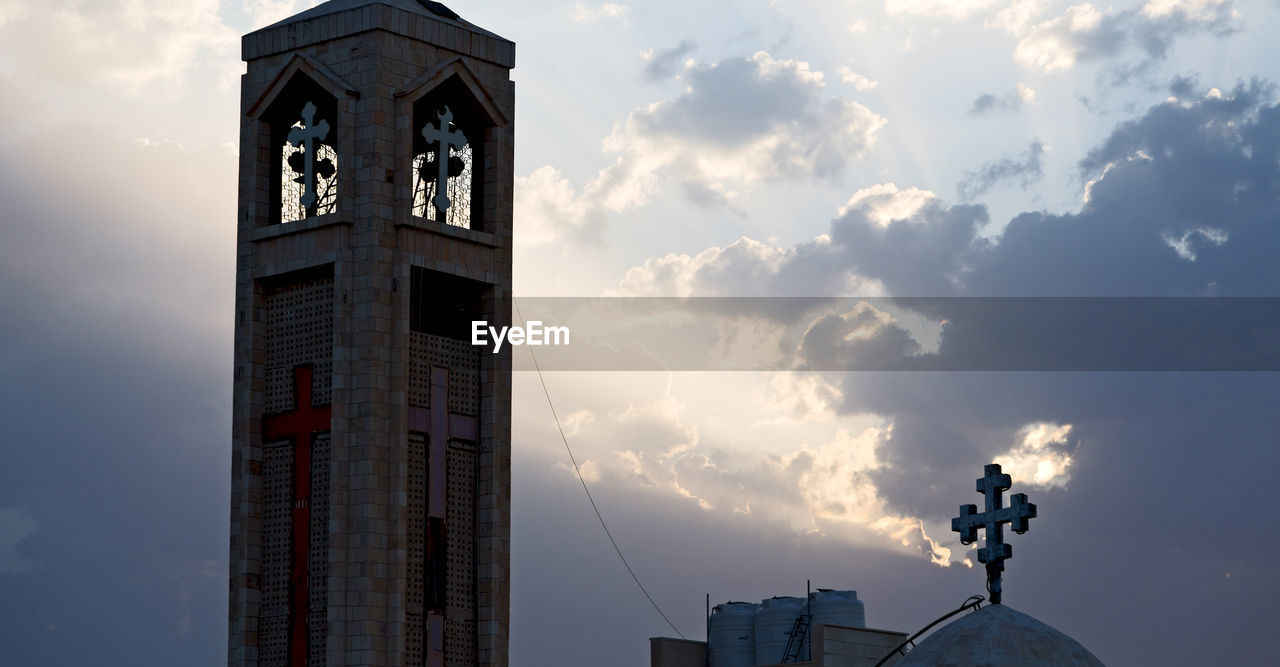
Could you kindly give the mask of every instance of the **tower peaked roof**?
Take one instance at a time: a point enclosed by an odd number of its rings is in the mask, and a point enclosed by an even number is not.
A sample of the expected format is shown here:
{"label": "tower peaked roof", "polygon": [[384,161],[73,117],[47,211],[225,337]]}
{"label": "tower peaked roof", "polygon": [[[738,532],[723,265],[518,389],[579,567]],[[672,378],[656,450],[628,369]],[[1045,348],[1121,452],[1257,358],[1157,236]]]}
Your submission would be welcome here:
{"label": "tower peaked roof", "polygon": [[970,666],[996,667],[1039,664],[1072,667],[1100,667],[1104,664],[1078,642],[1060,631],[1032,617],[1001,604],[992,604],[952,622],[923,640],[898,663],[895,667],[910,667],[931,666],[935,667]]}
{"label": "tower peaked roof", "polygon": [[499,39],[503,38],[465,20],[442,3],[431,0],[329,0],[314,7],[267,26],[263,30],[282,26],[292,23],[330,14],[377,4],[389,6],[411,13],[430,17],[450,23]]}

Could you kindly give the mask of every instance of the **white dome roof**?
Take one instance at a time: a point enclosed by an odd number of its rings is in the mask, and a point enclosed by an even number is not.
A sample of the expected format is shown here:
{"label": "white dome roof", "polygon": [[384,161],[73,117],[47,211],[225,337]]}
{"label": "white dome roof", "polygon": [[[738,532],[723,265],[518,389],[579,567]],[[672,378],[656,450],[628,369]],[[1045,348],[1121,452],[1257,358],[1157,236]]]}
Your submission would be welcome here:
{"label": "white dome roof", "polygon": [[968,613],[924,639],[901,660],[895,663],[896,667],[930,666],[935,667],[988,667],[1042,664],[1046,665],[1099,667],[1104,664],[1074,639],[1034,618],[1001,604],[991,604],[975,612]]}

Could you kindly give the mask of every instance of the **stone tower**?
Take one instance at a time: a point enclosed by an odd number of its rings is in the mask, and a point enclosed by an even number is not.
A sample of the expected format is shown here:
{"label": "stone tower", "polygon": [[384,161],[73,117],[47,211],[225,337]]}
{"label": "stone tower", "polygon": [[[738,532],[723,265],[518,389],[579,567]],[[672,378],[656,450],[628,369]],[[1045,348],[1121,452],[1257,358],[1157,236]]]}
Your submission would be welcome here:
{"label": "stone tower", "polygon": [[514,44],[467,22],[439,3],[422,0],[333,0],[244,37],[240,147],[232,457],[229,664],[280,667],[339,665],[507,665],[508,659],[510,489],[510,355],[470,346],[470,321],[511,324]]}

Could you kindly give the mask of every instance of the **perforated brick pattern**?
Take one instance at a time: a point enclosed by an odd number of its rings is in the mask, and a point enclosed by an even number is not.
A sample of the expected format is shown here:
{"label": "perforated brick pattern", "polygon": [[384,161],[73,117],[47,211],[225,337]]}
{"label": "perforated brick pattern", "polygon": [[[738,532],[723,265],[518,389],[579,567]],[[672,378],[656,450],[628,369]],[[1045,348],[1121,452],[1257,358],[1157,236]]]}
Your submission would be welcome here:
{"label": "perforated brick pattern", "polygon": [[284,443],[266,447],[264,451],[263,472],[261,575],[261,601],[259,625],[259,664],[263,667],[286,667],[288,655],[288,584],[290,565],[291,507],[293,455],[292,447]]}
{"label": "perforated brick pattern", "polygon": [[408,613],[421,614],[423,606],[423,582],[424,578],[426,501],[426,439],[422,434],[411,433],[408,440],[407,521],[407,545],[408,549],[406,607]]}
{"label": "perforated brick pattern", "polygon": [[450,369],[448,402],[450,412],[474,416],[479,413],[479,355],[481,347],[472,346],[469,342],[418,332],[410,332],[411,358],[409,400],[411,404],[426,407],[430,407],[430,367],[441,366]]}
{"label": "perforated brick pattern", "polygon": [[312,382],[313,403],[317,405],[331,404],[334,282],[332,278],[321,278],[270,289],[266,295],[266,334],[267,362],[265,372],[266,411],[270,413],[290,411],[294,408],[293,383],[293,369],[297,364],[314,363]]}
{"label": "perforated brick pattern", "polygon": [[453,442],[449,446],[447,452],[447,500],[446,517],[447,567],[446,598],[447,606],[445,634],[446,665],[450,667],[476,665],[475,604],[475,516],[477,456],[474,444]]}
{"label": "perforated brick pattern", "polygon": [[428,357],[428,334],[417,332],[410,332],[410,367],[408,400],[409,404],[424,407],[430,407],[430,363]]}
{"label": "perforated brick pattern", "polygon": [[408,440],[407,521],[406,537],[408,554],[407,559],[405,647],[406,665],[418,666],[423,664],[424,653],[423,640],[423,606],[424,590],[426,499],[426,439],[422,434],[411,433]]}
{"label": "perforated brick pattern", "polygon": [[406,613],[405,630],[405,666],[419,667],[424,664],[423,644],[424,634],[423,617],[419,614]]}
{"label": "perforated brick pattern", "polygon": [[258,666],[263,667],[287,667],[288,649],[287,643],[288,633],[288,619],[287,615],[264,616],[259,619],[259,659]]}
{"label": "perforated brick pattern", "polygon": [[309,663],[311,667],[326,667],[326,620],[328,572],[329,484],[331,439],[329,434],[321,434],[312,438],[311,471],[310,542],[308,567],[309,605],[308,631],[309,635]]}

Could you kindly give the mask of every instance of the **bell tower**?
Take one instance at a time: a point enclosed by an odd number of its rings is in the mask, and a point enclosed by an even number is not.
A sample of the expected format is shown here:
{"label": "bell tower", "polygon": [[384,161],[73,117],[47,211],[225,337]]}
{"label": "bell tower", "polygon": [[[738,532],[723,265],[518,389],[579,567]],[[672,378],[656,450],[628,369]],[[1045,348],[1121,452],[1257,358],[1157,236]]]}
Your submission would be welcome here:
{"label": "bell tower", "polygon": [[272,667],[343,665],[506,665],[508,661],[510,492],[510,351],[473,347],[469,337],[471,320],[511,324],[514,44],[427,0],[333,0],[244,36],[240,147],[232,455],[229,665]]}

